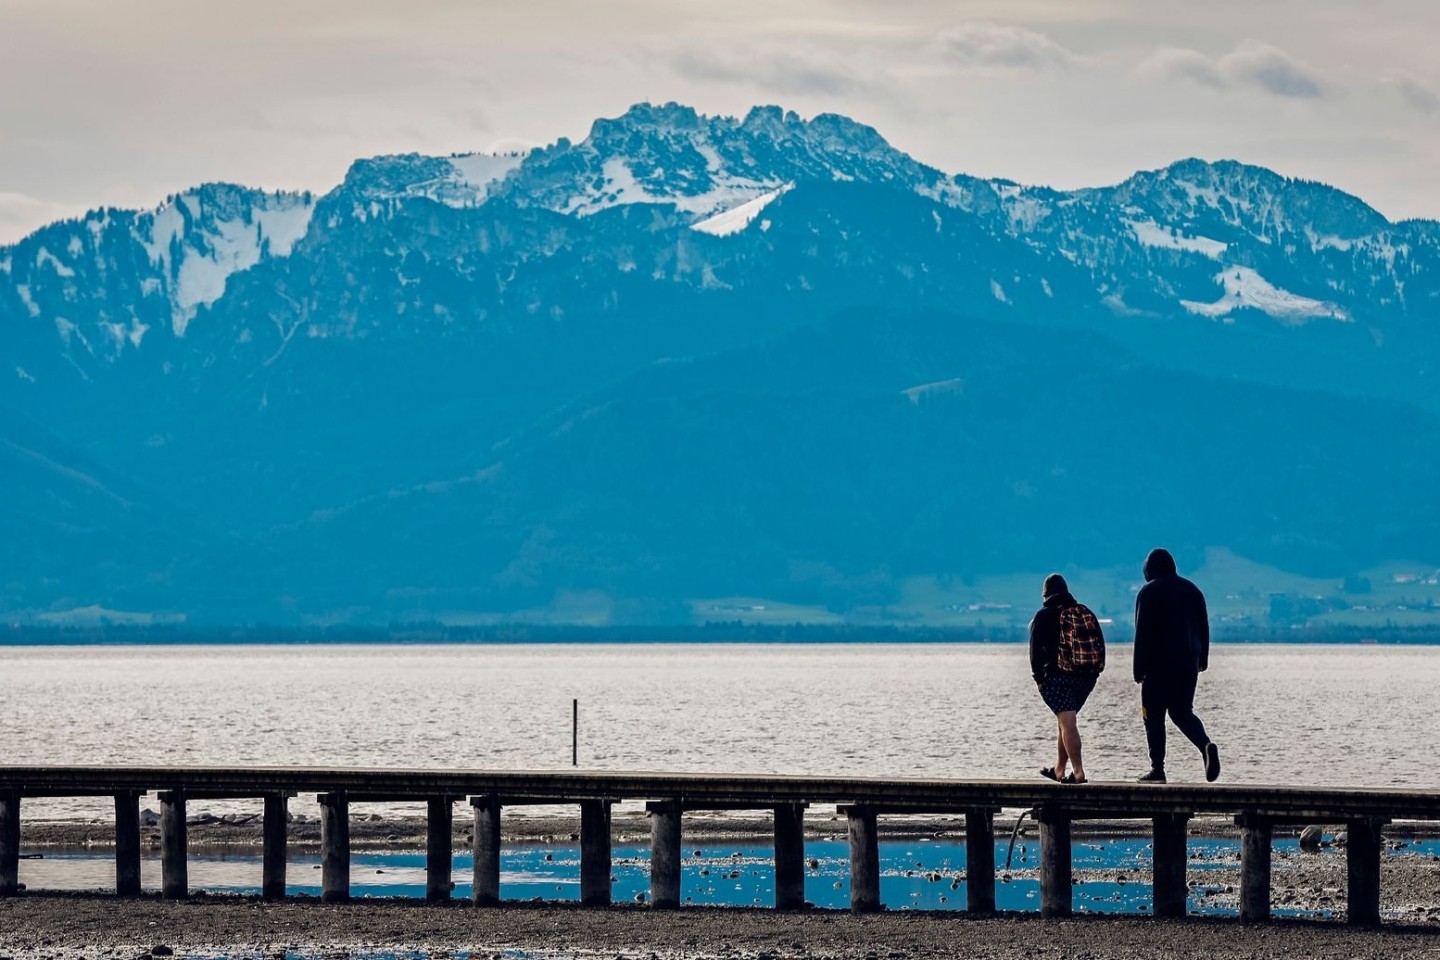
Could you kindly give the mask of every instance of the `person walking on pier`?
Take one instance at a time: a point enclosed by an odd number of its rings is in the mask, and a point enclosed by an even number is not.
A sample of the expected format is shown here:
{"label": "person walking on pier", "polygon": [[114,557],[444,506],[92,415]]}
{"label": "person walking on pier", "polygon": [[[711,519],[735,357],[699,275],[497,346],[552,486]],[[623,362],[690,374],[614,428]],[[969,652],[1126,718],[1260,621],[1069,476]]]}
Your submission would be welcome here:
{"label": "person walking on pier", "polygon": [[1137,779],[1141,782],[1165,783],[1166,714],[1202,753],[1206,780],[1212,782],[1219,778],[1220,766],[1218,747],[1207,735],[1203,724],[1192,708],[1199,673],[1208,668],[1209,644],[1208,614],[1203,594],[1194,583],[1178,575],[1175,561],[1168,551],[1157,547],[1149,553],[1142,568],[1146,583],[1137,594],[1135,615],[1134,680],[1141,685],[1142,714],[1152,769]]}
{"label": "person walking on pier", "polygon": [[1073,598],[1064,577],[1057,573],[1047,576],[1043,585],[1043,604],[1030,623],[1029,650],[1032,674],[1043,700],[1057,718],[1057,765],[1040,769],[1042,776],[1065,783],[1083,784],[1087,780],[1083,763],[1081,738],[1077,726],[1077,714],[1092,691],[1104,667],[1105,653],[1103,633],[1093,611]]}

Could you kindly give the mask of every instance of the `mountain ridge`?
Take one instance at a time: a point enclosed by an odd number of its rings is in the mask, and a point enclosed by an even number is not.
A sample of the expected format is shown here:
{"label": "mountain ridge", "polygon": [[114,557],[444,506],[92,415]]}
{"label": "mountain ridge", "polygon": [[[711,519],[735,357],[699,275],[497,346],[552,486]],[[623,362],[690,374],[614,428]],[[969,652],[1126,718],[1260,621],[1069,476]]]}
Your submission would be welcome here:
{"label": "mountain ridge", "polygon": [[[1388,220],[1355,196],[1235,161],[1182,160],[1109,186],[1068,191],[942,173],[893,148],[875,129],[845,118],[757,107],[742,118],[705,116],[680,104],[644,105],[594,124],[587,138],[513,155],[391,156],[357,160],[335,188],[321,195],[207,183],[148,211],[102,210],[46,227],[0,251],[0,353],[0,407],[21,412],[54,434],[55,463],[82,456],[135,490],[135,510],[172,531],[126,570],[119,545],[143,536],[130,511],[65,493],[79,525],[46,514],[48,474],[8,464],[26,493],[0,512],[15,545],[0,561],[0,599],[12,612],[138,605],[217,620],[430,617],[441,611],[529,609],[575,591],[604,591],[637,617],[676,617],[707,575],[737,596],[803,596],[850,610],[890,578],[982,574],[976,557],[1009,569],[1112,563],[1171,528],[1176,550],[1233,549],[1280,568],[1344,574],[1387,560],[1434,561],[1435,505],[1406,479],[1386,478],[1387,453],[1424,468],[1440,407],[1433,366],[1440,351],[1440,223]],[[1133,407],[1146,391],[1175,408],[1211,456],[1258,475],[1240,487],[1208,467],[1186,477],[1115,445],[1135,421],[1163,433],[1165,416]],[[1074,479],[1075,464],[1040,464],[1024,440],[1062,408],[1091,410],[1090,441],[1106,450],[1102,484]],[[759,486],[734,469],[760,451],[789,469]],[[1074,516],[1089,538],[1046,538],[1046,509]],[[685,379],[713,367],[732,382],[696,394]],[[809,463],[827,494],[784,483]],[[1069,377],[1045,350],[1086,358]],[[780,424],[800,458],[759,428]],[[1095,503],[1096,517],[1073,515],[1072,496]],[[652,398],[625,392],[641,381],[654,384]],[[852,389],[878,376],[879,394]],[[897,553],[893,529],[915,541]],[[73,574],[34,579],[41,566]],[[787,368],[810,378],[798,393]]]}

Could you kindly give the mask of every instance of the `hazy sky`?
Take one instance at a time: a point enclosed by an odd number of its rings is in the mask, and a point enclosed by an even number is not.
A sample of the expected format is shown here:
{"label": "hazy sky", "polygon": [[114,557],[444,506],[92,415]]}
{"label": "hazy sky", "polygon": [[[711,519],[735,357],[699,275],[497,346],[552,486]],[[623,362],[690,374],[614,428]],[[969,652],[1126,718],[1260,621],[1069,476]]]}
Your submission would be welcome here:
{"label": "hazy sky", "polygon": [[741,114],[754,103],[777,103],[802,113],[841,112],[873,125],[897,146],[944,170],[1067,187],[1110,183],[1183,157],[1234,158],[1340,186],[1395,218],[1440,215],[1440,4],[1432,0],[1011,0],[724,0],[519,0],[3,0],[0,4],[0,244],[43,223],[99,205],[152,206],[172,192],[212,179],[275,187],[328,189],[356,157],[406,151],[442,153],[583,137],[594,117],[617,115],[636,100],[682,101],[709,113]]}

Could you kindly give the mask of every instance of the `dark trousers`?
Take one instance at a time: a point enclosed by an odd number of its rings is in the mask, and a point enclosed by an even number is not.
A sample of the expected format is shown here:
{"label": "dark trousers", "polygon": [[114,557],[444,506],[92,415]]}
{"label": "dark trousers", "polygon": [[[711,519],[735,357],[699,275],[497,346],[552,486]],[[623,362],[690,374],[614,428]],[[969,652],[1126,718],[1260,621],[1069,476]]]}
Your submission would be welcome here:
{"label": "dark trousers", "polygon": [[1141,684],[1142,710],[1152,768],[1163,771],[1166,752],[1166,714],[1194,745],[1202,751],[1209,742],[1203,723],[1193,711],[1193,702],[1198,676],[1194,673],[1147,677]]}

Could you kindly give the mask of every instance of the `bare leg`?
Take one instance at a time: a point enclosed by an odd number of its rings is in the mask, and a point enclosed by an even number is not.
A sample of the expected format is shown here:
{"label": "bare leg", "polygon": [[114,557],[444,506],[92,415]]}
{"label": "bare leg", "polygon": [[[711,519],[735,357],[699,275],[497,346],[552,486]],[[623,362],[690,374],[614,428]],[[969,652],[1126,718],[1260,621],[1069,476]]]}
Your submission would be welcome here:
{"label": "bare leg", "polygon": [[1068,756],[1072,766],[1072,770],[1077,780],[1086,779],[1083,765],[1081,739],[1076,721],[1076,713],[1072,711],[1064,711],[1057,715],[1060,731],[1061,753]]}
{"label": "bare leg", "polygon": [[1057,779],[1062,779],[1066,773],[1066,768],[1069,757],[1066,747],[1063,722],[1057,717],[1057,744],[1058,758],[1055,773]]}

